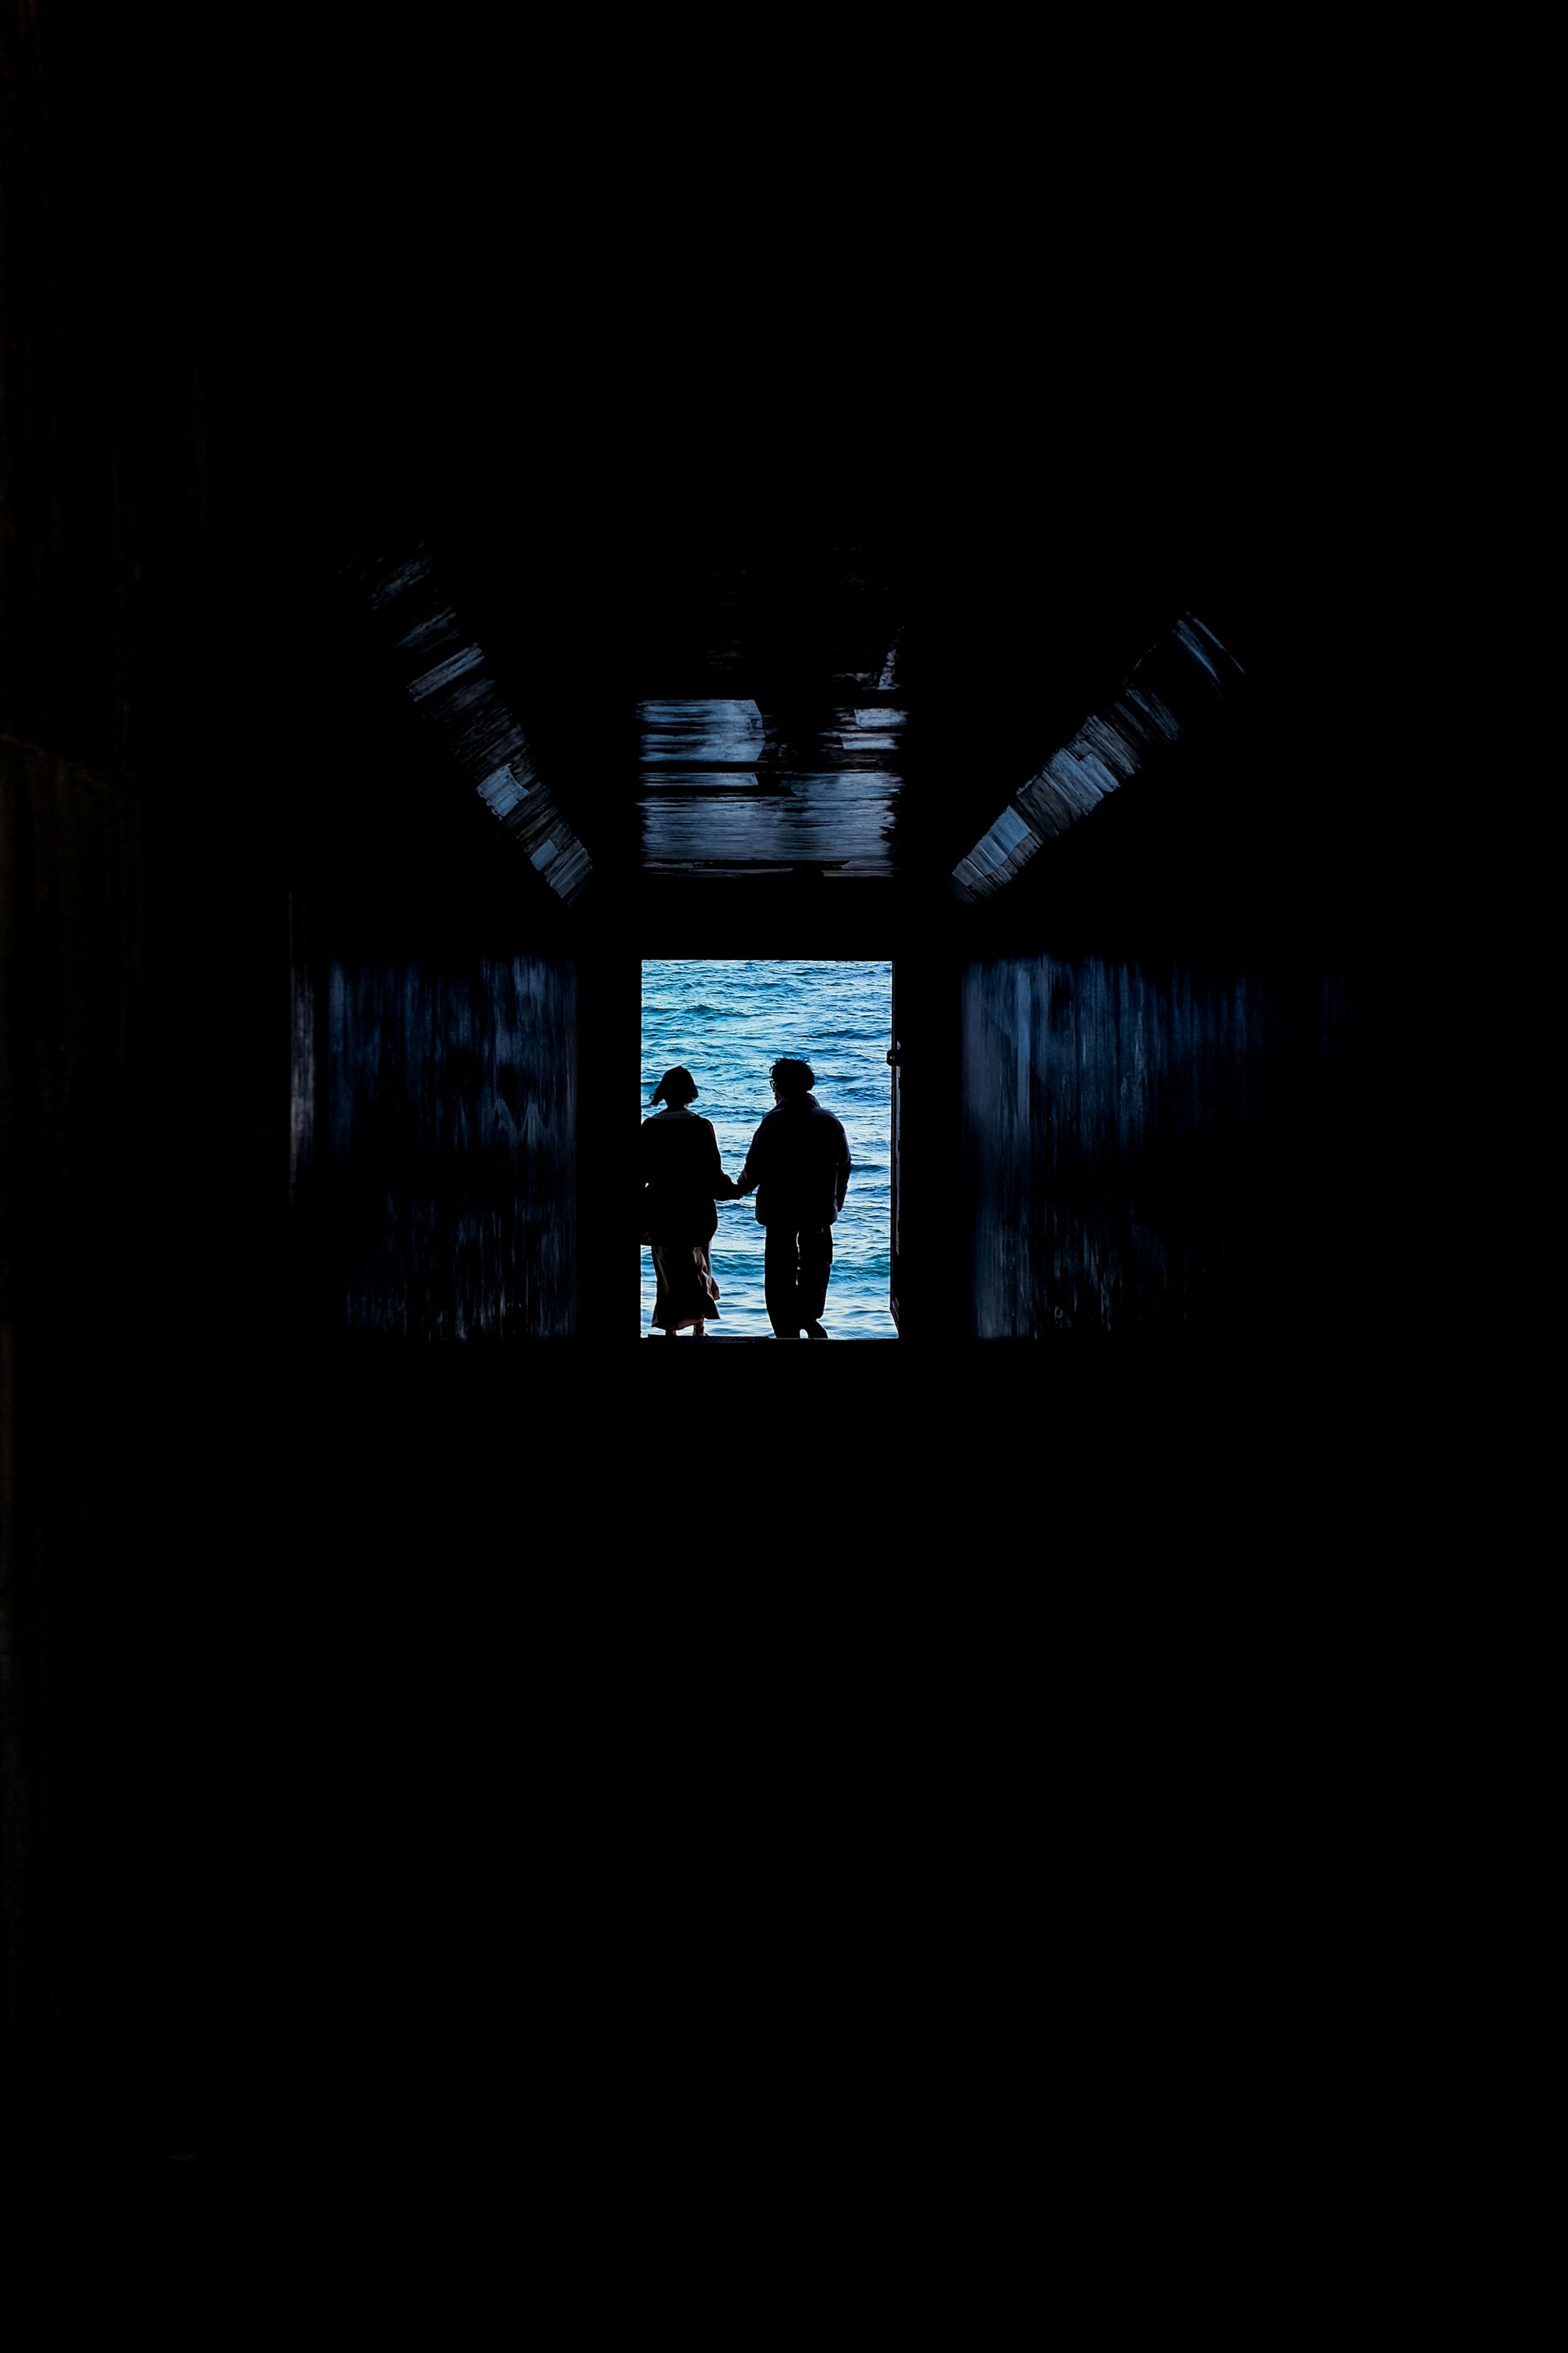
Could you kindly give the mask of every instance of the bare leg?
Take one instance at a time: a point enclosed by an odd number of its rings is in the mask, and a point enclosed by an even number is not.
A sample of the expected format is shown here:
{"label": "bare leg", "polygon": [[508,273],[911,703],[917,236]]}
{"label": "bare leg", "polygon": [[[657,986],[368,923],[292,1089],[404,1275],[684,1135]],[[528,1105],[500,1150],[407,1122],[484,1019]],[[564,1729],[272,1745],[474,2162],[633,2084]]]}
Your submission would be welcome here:
{"label": "bare leg", "polygon": [[699,1318],[694,1321],[693,1336],[698,1339],[705,1336],[705,1319]]}

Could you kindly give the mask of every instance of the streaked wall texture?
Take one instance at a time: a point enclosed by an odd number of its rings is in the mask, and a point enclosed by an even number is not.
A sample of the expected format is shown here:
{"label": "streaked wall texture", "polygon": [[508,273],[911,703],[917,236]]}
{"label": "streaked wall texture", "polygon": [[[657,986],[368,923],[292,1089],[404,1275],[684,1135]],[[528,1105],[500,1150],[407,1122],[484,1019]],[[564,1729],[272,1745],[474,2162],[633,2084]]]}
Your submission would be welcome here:
{"label": "streaked wall texture", "polygon": [[1074,1332],[1125,1335],[1214,1334],[1258,1325],[1283,1338],[1298,1316],[1304,1331],[1341,1284],[1354,1282],[1347,1250],[1355,1181],[1348,1109],[1353,1029],[1348,985],[1321,974],[1279,978],[1242,972],[1215,976],[1090,957],[1069,963],[1043,955],[973,963],[963,979],[963,1221],[970,1252],[971,1330],[975,1337],[1041,1337]]}
{"label": "streaked wall texture", "polygon": [[353,970],[334,960],[328,967],[314,1134],[300,1154],[325,1252],[324,1274],[347,1329],[418,1339],[566,1337],[575,1330],[577,991],[572,964],[517,957],[478,961],[461,973],[382,963]]}

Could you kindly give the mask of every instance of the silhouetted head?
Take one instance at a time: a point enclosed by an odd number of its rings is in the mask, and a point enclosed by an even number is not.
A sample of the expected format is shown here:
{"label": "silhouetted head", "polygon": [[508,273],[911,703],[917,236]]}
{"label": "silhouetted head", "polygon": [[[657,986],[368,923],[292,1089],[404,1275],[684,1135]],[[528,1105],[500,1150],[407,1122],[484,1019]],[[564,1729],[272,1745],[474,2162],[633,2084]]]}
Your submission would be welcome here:
{"label": "silhouetted head", "polygon": [[653,1092],[651,1099],[655,1105],[664,1101],[673,1108],[682,1108],[697,1096],[700,1091],[689,1071],[683,1066],[676,1065],[664,1073]]}
{"label": "silhouetted head", "polygon": [[781,1099],[808,1092],[815,1084],[815,1074],[805,1060],[793,1058],[782,1058],[772,1066],[770,1076]]}

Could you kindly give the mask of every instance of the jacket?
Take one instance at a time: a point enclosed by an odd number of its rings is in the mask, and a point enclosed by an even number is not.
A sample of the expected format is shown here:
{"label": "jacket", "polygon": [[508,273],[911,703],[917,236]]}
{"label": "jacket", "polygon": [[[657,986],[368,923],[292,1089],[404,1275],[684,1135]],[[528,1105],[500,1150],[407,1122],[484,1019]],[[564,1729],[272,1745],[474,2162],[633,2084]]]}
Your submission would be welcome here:
{"label": "jacket", "polygon": [[732,1189],[735,1197],[757,1190],[756,1218],[759,1224],[816,1229],[833,1225],[843,1205],[852,1166],[846,1133],[840,1122],[809,1092],[787,1098],[764,1117],[753,1136],[743,1168]]}
{"label": "jacket", "polygon": [[684,1248],[709,1241],[717,1227],[716,1199],[731,1198],[731,1186],[724,1171],[711,1123],[693,1113],[655,1115],[643,1122],[638,1137],[638,1166],[642,1188],[642,1229],[647,1240]]}

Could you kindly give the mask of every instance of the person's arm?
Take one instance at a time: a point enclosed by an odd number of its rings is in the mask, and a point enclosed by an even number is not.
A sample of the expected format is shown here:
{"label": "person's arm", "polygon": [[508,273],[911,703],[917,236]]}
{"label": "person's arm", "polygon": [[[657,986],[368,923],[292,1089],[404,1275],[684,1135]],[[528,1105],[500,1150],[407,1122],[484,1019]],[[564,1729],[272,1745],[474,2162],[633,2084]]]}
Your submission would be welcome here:
{"label": "person's arm", "polygon": [[852,1166],[846,1132],[840,1123],[838,1160],[836,1175],[836,1205],[838,1211],[843,1208]]}
{"label": "person's arm", "polygon": [[732,1198],[739,1198],[755,1190],[763,1173],[761,1167],[763,1134],[760,1128],[753,1136],[739,1177],[734,1182]]}
{"label": "person's arm", "polygon": [[711,1121],[704,1121],[709,1141],[709,1176],[715,1202],[734,1198],[734,1187],[723,1167],[721,1155]]}

